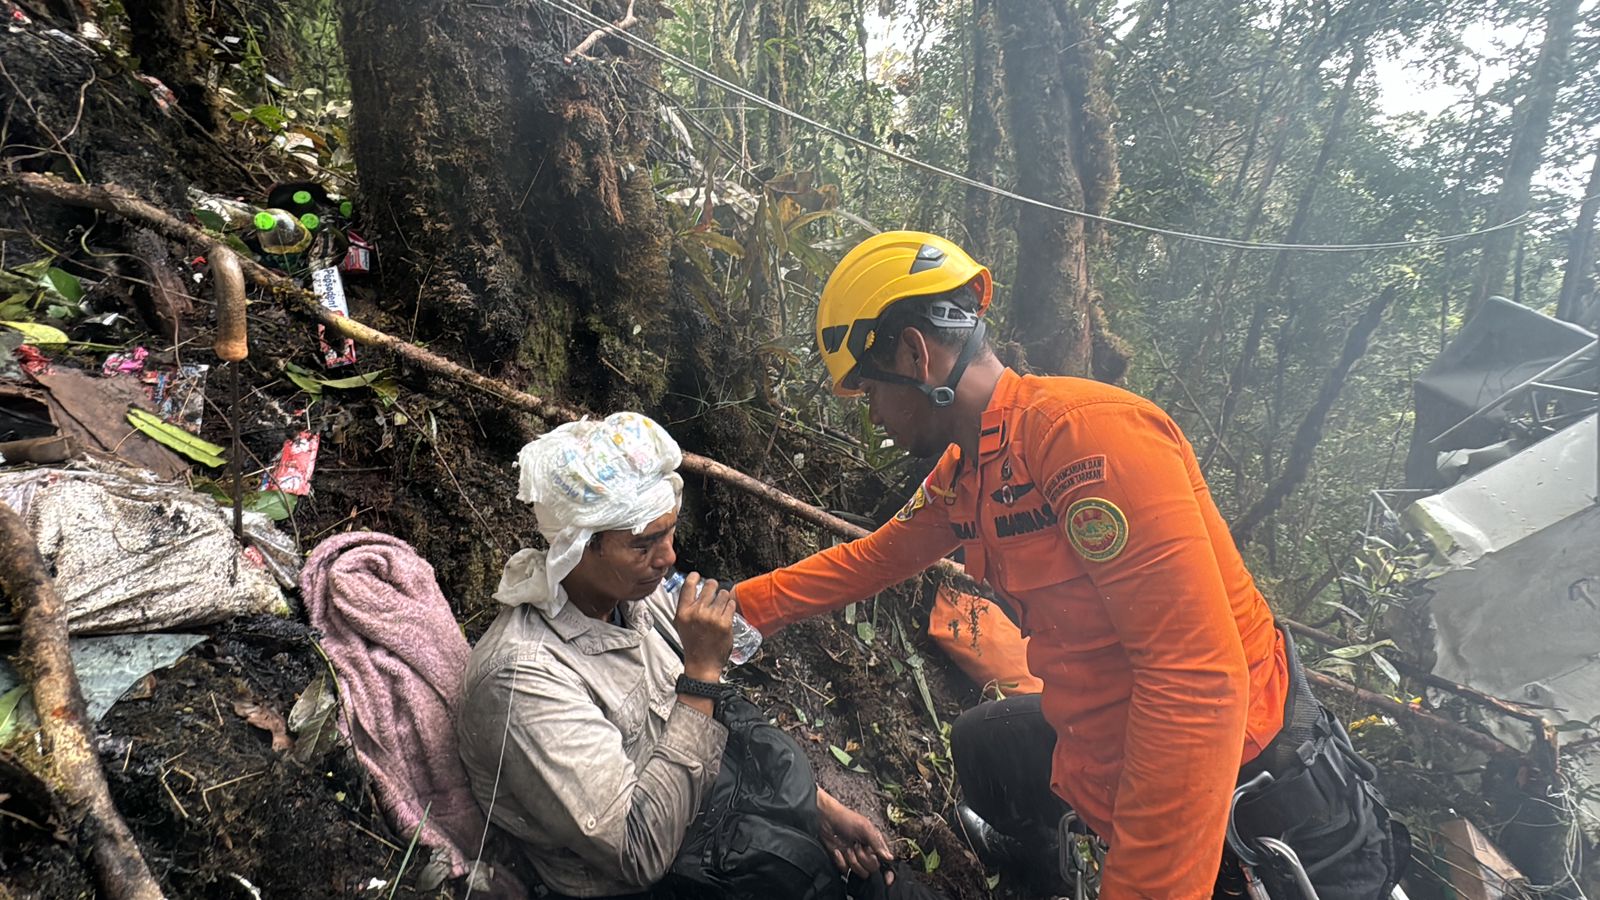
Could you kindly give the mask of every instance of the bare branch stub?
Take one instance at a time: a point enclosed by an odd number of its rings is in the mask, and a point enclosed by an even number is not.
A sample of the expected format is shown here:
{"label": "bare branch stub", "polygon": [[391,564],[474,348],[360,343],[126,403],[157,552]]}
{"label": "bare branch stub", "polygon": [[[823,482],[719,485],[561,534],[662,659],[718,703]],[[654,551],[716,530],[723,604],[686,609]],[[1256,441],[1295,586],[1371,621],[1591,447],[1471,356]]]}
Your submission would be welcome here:
{"label": "bare branch stub", "polygon": [[589,59],[587,52],[600,40],[604,37],[620,33],[636,24],[638,20],[634,11],[634,0],[630,0],[624,16],[610,26],[596,29],[564,56],[564,62],[570,65],[574,64],[576,58]]}

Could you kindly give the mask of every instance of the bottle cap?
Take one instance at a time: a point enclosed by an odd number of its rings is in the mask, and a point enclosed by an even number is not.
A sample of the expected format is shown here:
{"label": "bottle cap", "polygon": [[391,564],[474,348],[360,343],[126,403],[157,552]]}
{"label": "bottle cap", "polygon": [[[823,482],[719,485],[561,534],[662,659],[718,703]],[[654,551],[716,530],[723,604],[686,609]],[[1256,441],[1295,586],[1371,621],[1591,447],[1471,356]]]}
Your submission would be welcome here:
{"label": "bottle cap", "polygon": [[339,211],[342,216],[348,219],[353,215],[353,204],[350,200],[345,200],[340,203]]}
{"label": "bottle cap", "polygon": [[270,231],[274,229],[276,225],[276,219],[270,211],[259,211],[254,215],[253,222],[254,226],[261,231]]}
{"label": "bottle cap", "polygon": [[292,196],[293,202],[298,205],[306,205],[312,203],[312,196],[310,192],[305,190],[298,190]]}
{"label": "bottle cap", "polygon": [[301,223],[308,231],[316,231],[320,225],[320,219],[316,214],[310,213],[305,213],[298,218]]}

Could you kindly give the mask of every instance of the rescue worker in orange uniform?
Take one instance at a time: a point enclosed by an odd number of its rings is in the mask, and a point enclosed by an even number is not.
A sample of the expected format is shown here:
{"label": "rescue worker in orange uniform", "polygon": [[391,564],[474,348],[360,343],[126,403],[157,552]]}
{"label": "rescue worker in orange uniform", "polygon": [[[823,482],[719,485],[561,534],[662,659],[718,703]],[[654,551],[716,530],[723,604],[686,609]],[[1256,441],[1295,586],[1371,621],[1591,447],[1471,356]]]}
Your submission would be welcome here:
{"label": "rescue worker in orange uniform", "polygon": [[[736,586],[741,613],[763,633],[865,598],[917,574],[959,546],[971,577],[987,583],[1029,637],[1027,667],[1044,683],[1042,696],[1008,698],[964,713],[951,734],[958,775],[971,807],[999,831],[1024,839],[1052,829],[1068,805],[1109,847],[1099,893],[1102,900],[1201,898],[1236,880],[1219,877],[1231,799],[1242,777],[1269,771],[1274,783],[1239,806],[1240,829],[1289,841],[1325,900],[1386,897],[1398,874],[1387,813],[1342,728],[1309,694],[1292,650],[1235,546],[1182,431],[1158,406],[1123,389],[1083,379],[1023,376],[1001,365],[985,340],[983,315],[991,300],[991,273],[953,243],[925,232],[888,232],[868,238],[844,257],[825,286],[816,319],[819,348],[839,395],[864,395],[873,421],[909,454],[940,459],[900,512],[876,532]],[[1262,863],[1270,887],[1284,872]]]}

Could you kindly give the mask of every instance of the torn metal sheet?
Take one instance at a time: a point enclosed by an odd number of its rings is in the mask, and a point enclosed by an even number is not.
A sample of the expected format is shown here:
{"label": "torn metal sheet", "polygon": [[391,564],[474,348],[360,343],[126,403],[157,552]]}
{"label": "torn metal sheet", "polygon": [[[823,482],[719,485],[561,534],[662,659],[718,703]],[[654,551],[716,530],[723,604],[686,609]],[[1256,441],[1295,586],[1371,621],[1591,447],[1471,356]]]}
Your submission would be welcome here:
{"label": "torn metal sheet", "polygon": [[1429,539],[1441,561],[1453,566],[1470,565],[1488,553],[1505,549],[1596,503],[1597,421],[1592,415],[1445,490],[1416,502],[1404,512],[1410,530]]}
{"label": "torn metal sheet", "polygon": [[[1497,696],[1537,707],[1552,707],[1546,718],[1556,724],[1600,715],[1600,575],[1600,506],[1593,505],[1500,551],[1488,553],[1468,567],[1454,570],[1428,581],[1424,586],[1435,631],[1436,674]],[[1528,748],[1530,741],[1526,726],[1516,723],[1496,723],[1497,736],[1516,747]]]}
{"label": "torn metal sheet", "polygon": [[[204,639],[205,635],[175,633],[167,634],[115,635],[71,639],[70,651],[77,677],[82,687],[90,721],[98,721],[128,689],[150,672],[172,665],[186,652]],[[22,682],[20,676],[8,662],[5,654],[0,653],[0,696]]]}

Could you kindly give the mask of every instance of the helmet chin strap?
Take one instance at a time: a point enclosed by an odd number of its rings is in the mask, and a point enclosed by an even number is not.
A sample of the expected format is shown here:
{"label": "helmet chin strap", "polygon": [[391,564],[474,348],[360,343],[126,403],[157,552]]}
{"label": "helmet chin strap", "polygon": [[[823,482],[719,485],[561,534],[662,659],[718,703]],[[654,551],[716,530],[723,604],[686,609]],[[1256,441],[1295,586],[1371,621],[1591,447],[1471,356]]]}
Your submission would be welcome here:
{"label": "helmet chin strap", "polygon": [[968,366],[982,346],[986,331],[986,324],[980,318],[975,324],[962,348],[950,373],[943,385],[932,386],[913,378],[896,373],[883,371],[863,364],[857,372],[860,377],[882,382],[909,385],[921,390],[934,408],[945,408],[953,404],[956,397],[956,389]]}

